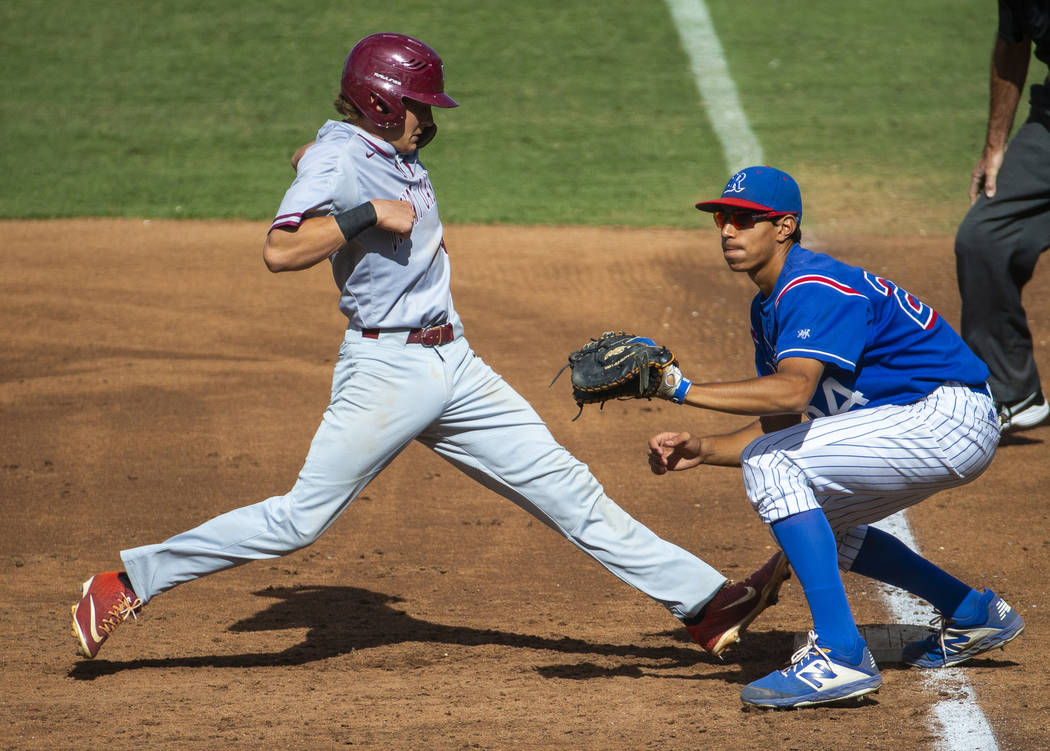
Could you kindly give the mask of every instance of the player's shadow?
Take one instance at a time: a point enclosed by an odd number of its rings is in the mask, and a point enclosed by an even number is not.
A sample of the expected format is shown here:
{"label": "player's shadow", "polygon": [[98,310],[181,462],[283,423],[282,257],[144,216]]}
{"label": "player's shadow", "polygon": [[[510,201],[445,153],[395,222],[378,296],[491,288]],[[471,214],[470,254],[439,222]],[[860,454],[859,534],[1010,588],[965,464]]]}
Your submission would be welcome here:
{"label": "player's shadow", "polygon": [[[257,596],[276,600],[269,607],[228,627],[230,632],[256,632],[306,628],[304,640],[281,651],[114,661],[100,659],[79,662],[68,674],[72,679],[91,680],[104,675],[145,668],[246,668],[264,666],[300,665],[386,645],[408,642],[437,643],[464,646],[493,645],[585,656],[621,658],[627,662],[613,670],[613,674],[628,675],[641,670],[685,668],[701,663],[721,663],[694,645],[642,646],[606,643],[572,638],[550,638],[504,630],[451,626],[418,619],[392,606],[402,599],[360,588],[339,586],[302,586],[294,587],[270,587],[253,593]],[[539,671],[549,677],[591,678],[607,674],[583,662]],[[737,670],[725,675],[705,674],[703,678],[737,677]],[[741,658],[728,654],[727,667]],[[160,624],[141,624],[141,628],[160,627]],[[132,631],[137,627],[129,623],[123,628]],[[791,635],[783,634],[781,641],[788,641]]]}
{"label": "player's shadow", "polygon": [[1044,443],[1043,439],[1035,436],[1024,433],[1006,433],[1001,436],[999,444],[1000,447],[1039,444]]}
{"label": "player's shadow", "polygon": [[[740,642],[733,644],[719,659],[701,651],[683,629],[669,630],[646,635],[681,642],[692,659],[682,660],[649,660],[612,666],[606,666],[585,662],[546,665],[535,668],[539,674],[550,678],[584,680],[593,678],[661,676],[690,680],[717,680],[744,685],[782,667],[793,650],[794,633],[778,629],[764,630],[760,626],[755,630],[748,630]],[[721,665],[726,669],[717,672],[693,670],[684,673],[682,669],[699,663]],[[661,649],[634,649],[632,655],[647,658]]]}

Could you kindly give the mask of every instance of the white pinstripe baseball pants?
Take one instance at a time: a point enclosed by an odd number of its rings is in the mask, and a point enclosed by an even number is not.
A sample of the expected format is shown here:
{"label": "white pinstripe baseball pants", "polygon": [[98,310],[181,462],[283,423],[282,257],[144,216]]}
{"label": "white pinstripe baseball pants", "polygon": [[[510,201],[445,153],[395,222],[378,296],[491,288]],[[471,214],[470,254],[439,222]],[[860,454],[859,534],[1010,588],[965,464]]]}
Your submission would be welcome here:
{"label": "white pinstripe baseball pants", "polygon": [[840,567],[848,572],[864,539],[867,525],[906,508],[943,489],[960,486],[976,478],[988,467],[999,441],[999,429],[991,397],[964,385],[944,384],[922,400],[908,405],[887,405],[819,418],[757,438],[741,454],[746,493],[760,517],[767,525],[811,509],[822,508],[837,539]]}

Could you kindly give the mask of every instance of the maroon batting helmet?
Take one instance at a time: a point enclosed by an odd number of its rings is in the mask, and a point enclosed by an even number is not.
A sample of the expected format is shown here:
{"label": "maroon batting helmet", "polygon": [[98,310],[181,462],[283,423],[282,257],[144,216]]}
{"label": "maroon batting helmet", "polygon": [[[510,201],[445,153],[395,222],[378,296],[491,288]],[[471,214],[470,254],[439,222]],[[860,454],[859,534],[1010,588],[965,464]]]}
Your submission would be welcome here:
{"label": "maroon batting helmet", "polygon": [[421,41],[405,35],[393,33],[376,33],[361,39],[348,54],[341,80],[341,92],[363,115],[380,128],[392,128],[400,126],[404,122],[406,110],[403,100],[407,98],[429,105],[448,108],[458,106],[457,102],[444,93],[443,64],[437,53]]}

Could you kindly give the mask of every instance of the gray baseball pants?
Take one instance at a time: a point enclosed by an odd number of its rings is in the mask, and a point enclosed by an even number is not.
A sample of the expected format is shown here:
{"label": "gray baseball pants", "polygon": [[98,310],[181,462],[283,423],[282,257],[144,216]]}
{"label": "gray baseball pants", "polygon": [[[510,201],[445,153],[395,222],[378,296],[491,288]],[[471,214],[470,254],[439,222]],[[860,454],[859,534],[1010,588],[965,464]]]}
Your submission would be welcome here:
{"label": "gray baseball pants", "polygon": [[1015,403],[1040,389],[1040,379],[1033,354],[1033,342],[1022,300],[1022,288],[1032,277],[1037,260],[1050,245],[1050,87],[1037,85],[1032,87],[1032,110],[1029,119],[1017,132],[1008,147],[997,181],[997,193],[990,199],[981,194],[964,218],[957,232],[955,248],[959,289],[962,301],[961,334],[973,351],[986,362],[990,370],[989,384],[996,402]]}

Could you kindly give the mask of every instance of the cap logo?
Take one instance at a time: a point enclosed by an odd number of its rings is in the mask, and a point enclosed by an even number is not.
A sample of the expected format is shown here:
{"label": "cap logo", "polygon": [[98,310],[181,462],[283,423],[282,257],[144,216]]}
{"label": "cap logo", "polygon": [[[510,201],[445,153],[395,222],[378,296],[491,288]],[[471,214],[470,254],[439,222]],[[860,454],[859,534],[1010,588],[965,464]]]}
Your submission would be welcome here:
{"label": "cap logo", "polygon": [[747,176],[746,172],[742,171],[732,177],[723,192],[723,194],[730,193],[741,193],[745,192],[744,181]]}

